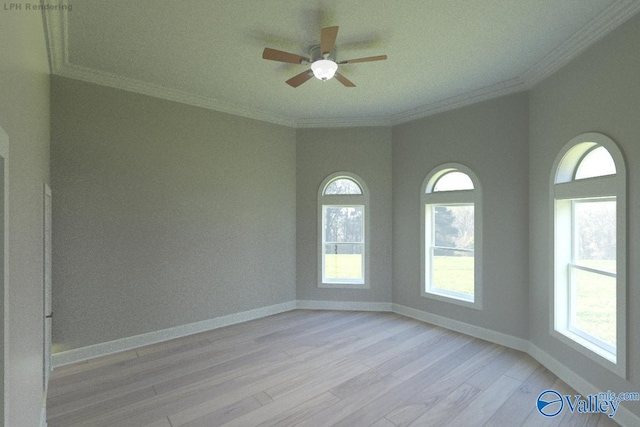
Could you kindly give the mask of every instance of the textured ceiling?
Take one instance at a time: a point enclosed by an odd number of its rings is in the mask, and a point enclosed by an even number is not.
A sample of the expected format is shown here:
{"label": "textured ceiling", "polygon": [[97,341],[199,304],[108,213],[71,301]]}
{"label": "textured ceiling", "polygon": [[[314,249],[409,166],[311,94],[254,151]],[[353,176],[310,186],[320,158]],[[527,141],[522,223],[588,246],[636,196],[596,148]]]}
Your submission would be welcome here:
{"label": "textured ceiling", "polygon": [[[374,125],[394,124],[488,98],[527,89],[557,69],[597,39],[640,10],[638,0],[371,0],[313,1],[291,0],[87,0],[66,3],[73,8],[68,12],[50,11],[46,20],[53,73],[295,127]],[[337,38],[338,60],[386,54],[387,61],[342,65],[339,71],[358,86],[347,89],[334,79],[326,83],[313,79],[294,90],[284,82],[305,69],[303,65],[283,64],[261,59],[264,46],[304,55],[318,42],[321,28],[336,25],[341,27]]]}

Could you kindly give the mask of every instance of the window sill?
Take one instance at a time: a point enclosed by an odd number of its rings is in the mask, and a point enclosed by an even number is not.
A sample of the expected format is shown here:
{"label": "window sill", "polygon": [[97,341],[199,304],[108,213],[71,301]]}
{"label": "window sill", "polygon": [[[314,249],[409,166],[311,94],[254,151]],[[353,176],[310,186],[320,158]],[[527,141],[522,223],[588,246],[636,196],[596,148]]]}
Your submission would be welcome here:
{"label": "window sill", "polygon": [[453,304],[475,309],[480,311],[482,308],[480,302],[477,298],[471,299],[467,299],[459,298],[453,295],[446,293],[440,293],[436,291],[424,291],[421,293],[422,297]]}
{"label": "window sill", "polygon": [[360,283],[338,282],[331,282],[329,283],[323,282],[318,283],[318,288],[326,288],[349,289],[370,289],[369,285],[365,283]]}
{"label": "window sill", "polygon": [[623,378],[626,378],[626,368],[623,363],[619,363],[617,355],[610,352],[574,333],[568,330],[563,330],[553,329],[550,334],[565,344],[576,351],[601,365]]}

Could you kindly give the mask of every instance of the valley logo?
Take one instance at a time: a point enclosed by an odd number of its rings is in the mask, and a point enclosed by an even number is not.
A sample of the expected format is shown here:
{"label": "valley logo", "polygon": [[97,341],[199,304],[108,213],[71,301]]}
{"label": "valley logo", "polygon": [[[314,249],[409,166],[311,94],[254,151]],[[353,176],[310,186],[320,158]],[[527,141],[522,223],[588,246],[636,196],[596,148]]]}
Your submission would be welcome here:
{"label": "valley logo", "polygon": [[554,417],[559,414],[562,410],[564,405],[562,397],[557,391],[553,390],[546,390],[541,393],[538,397],[537,402],[537,408],[539,412],[543,415],[547,417]]}
{"label": "valley logo", "polygon": [[563,410],[565,406],[573,413],[589,414],[596,413],[607,414],[611,419],[616,413],[622,401],[640,401],[640,393],[630,392],[617,394],[610,391],[585,396],[584,398],[580,395],[562,395],[555,390],[544,390],[538,397],[536,407],[540,414],[546,417],[554,417],[560,414]]}

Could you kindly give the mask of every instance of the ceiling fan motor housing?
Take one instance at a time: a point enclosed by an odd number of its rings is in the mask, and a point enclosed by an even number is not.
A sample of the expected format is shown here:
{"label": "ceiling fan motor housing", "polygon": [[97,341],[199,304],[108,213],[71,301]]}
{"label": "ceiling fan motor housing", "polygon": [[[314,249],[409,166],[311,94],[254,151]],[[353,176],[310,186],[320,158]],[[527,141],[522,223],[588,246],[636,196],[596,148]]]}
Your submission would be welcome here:
{"label": "ceiling fan motor housing", "polygon": [[311,47],[310,56],[312,58],[311,69],[316,78],[322,81],[326,81],[333,78],[337,70],[338,66],[336,60],[337,51],[335,45],[330,53],[325,58],[323,54],[322,56],[321,45]]}
{"label": "ceiling fan motor housing", "polygon": [[[314,62],[321,59],[325,59],[322,54],[320,45],[314,45],[310,50],[310,55],[309,55],[312,61],[313,62]],[[331,61],[337,62],[337,48],[335,45],[334,47],[326,59],[333,60]]]}

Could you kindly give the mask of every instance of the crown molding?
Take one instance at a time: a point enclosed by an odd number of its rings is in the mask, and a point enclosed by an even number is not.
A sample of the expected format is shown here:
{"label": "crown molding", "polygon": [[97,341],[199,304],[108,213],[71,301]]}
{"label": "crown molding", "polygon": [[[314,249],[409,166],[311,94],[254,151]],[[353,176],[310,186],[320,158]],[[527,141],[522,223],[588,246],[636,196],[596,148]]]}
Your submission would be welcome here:
{"label": "crown molding", "polygon": [[[174,89],[70,63],[68,52],[68,30],[67,13],[62,10],[43,10],[43,17],[51,74],[177,102],[239,116],[294,128],[362,127],[371,126],[393,126],[494,98],[531,89],[543,80],[564,66],[591,45],[640,11],[640,0],[614,0],[611,4],[566,41],[551,52],[520,76],[516,78],[454,96],[389,116],[326,118],[305,118],[299,119],[275,114],[259,109],[250,108],[234,103]],[[68,0],[60,0],[60,4],[68,6]]]}
{"label": "crown molding", "polygon": [[296,128],[322,128],[333,127],[337,128],[342,127],[383,127],[392,125],[391,119],[387,117],[379,117],[376,116],[372,117],[357,117],[335,118],[316,119],[310,118],[296,120]]}
{"label": "crown molding", "polygon": [[640,11],[640,2],[636,0],[614,0],[611,5],[602,11],[566,41],[543,58],[521,76],[527,87],[532,88],[567,64],[590,46],[627,20]]}
{"label": "crown molding", "polygon": [[42,13],[43,19],[49,64],[51,74],[56,74],[62,70],[64,66],[69,63],[68,58],[68,15],[67,11],[69,7],[68,0],[61,0],[57,3],[61,6],[59,9],[43,9]]}
{"label": "crown molding", "polygon": [[404,112],[397,114],[391,117],[391,121],[392,125],[397,125],[443,112],[452,110],[487,100],[510,94],[527,90],[528,88],[520,78],[513,79],[451,97],[432,103]]}
{"label": "crown molding", "polygon": [[199,107],[248,118],[295,128],[296,122],[292,119],[272,114],[261,110],[248,108],[241,105],[198,95],[138,80],[125,77],[102,71],[67,63],[55,74],[60,76],[96,84],[145,95]]}

